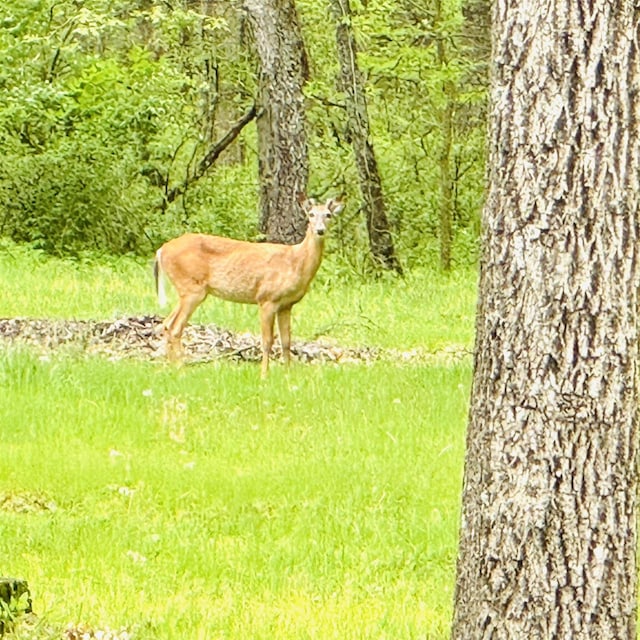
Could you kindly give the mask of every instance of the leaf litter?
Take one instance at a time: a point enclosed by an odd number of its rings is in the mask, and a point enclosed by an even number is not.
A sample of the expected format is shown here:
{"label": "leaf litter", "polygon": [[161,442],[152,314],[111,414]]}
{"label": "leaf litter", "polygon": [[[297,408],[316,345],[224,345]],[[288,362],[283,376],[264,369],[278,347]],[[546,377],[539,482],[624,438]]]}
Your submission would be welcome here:
{"label": "leaf litter", "polygon": [[[162,337],[162,318],[154,315],[124,317],[109,321],[14,318],[0,319],[0,342],[26,344],[46,352],[66,347],[79,349],[88,354],[96,354],[115,360],[126,358],[161,359],[165,357],[164,341]],[[455,361],[469,355],[469,351],[456,345],[436,353],[418,349],[406,351],[382,349],[377,347],[345,347],[322,341],[293,341],[291,347],[292,358],[301,362],[369,363],[383,359],[403,362],[436,360],[441,361]],[[207,362],[222,358],[243,361],[259,362],[261,358],[260,337],[249,333],[235,333],[212,324],[190,324],[185,329],[183,336],[185,362]],[[282,354],[277,340],[272,353],[276,358]]]}

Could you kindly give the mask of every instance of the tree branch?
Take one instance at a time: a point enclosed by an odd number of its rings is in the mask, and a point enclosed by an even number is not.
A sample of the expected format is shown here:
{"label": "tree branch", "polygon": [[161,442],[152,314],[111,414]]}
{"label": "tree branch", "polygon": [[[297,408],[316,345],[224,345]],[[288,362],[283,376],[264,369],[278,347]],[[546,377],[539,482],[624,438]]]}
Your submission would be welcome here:
{"label": "tree branch", "polygon": [[189,176],[180,184],[167,191],[166,196],[166,203],[170,203],[176,200],[180,196],[185,193],[189,186],[203,177],[225,149],[236,139],[244,127],[257,116],[255,103],[244,115],[239,121],[235,123],[227,133],[222,138],[212,145],[200,162],[198,164],[193,174]]}

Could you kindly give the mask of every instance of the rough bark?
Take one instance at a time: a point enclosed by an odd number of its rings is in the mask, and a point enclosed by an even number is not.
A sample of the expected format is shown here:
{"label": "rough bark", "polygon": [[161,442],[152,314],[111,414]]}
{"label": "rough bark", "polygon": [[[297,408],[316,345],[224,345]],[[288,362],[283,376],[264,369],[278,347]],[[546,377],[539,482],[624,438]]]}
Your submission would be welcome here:
{"label": "rough bark", "polygon": [[301,241],[306,232],[306,217],[298,203],[298,193],[306,193],[309,171],[303,88],[307,75],[308,65],[295,6],[294,0],[245,0],[243,5],[249,19],[260,63],[259,82],[259,107],[257,120],[260,182],[261,188],[261,230],[269,241],[293,244]]}
{"label": "rough bark", "polygon": [[636,635],[637,346],[638,216],[639,171],[637,13],[632,4],[623,0],[495,0],[493,20],[494,37],[489,192],[483,216],[484,230],[474,376],[467,444],[453,634],[453,639],[635,639]]}
{"label": "rough bark", "polygon": [[370,248],[373,257],[382,267],[402,273],[402,268],[396,256],[393,240],[387,216],[380,175],[371,139],[364,83],[356,58],[357,52],[354,36],[351,27],[351,11],[349,0],[330,0],[331,6],[336,22],[336,35],[337,49],[340,66],[340,86],[346,97],[347,131],[355,156],[363,202],[362,207],[366,216]]}

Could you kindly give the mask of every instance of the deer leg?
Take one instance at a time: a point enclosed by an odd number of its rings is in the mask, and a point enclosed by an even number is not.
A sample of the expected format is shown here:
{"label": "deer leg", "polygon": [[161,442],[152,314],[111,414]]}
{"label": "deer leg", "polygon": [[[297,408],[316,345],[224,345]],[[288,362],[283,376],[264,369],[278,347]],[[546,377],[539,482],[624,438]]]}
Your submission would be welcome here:
{"label": "deer leg", "polygon": [[166,319],[163,324],[164,326],[167,349],[167,355],[170,360],[180,360],[183,354],[182,343],[182,333],[189,319],[195,310],[206,297],[206,292],[196,293],[182,296],[178,305]]}
{"label": "deer leg", "polygon": [[181,308],[181,303],[178,303],[174,310],[168,315],[162,323],[162,334],[164,338],[166,347],[166,354],[169,359],[172,360],[178,359],[179,356],[176,352],[176,345],[175,340],[172,339],[172,331],[175,320]]}
{"label": "deer leg", "polygon": [[168,330],[173,323],[180,309],[180,304],[179,302],[172,311],[165,319],[162,323],[162,327],[164,331]]}
{"label": "deer leg", "polygon": [[270,303],[265,303],[260,306],[260,315],[262,346],[262,356],[261,375],[263,379],[267,376],[269,364],[269,358],[274,339],[274,323],[276,312],[274,306]]}
{"label": "deer leg", "polygon": [[284,362],[287,367],[290,363],[291,325],[290,323],[291,319],[291,307],[278,310],[277,316],[278,326]]}

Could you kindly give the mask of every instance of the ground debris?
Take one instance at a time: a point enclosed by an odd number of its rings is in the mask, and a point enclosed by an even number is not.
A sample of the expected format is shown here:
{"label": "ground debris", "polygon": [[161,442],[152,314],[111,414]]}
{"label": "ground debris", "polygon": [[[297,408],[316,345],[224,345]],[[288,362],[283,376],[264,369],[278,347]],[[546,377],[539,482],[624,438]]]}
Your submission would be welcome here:
{"label": "ground debris", "polygon": [[0,493],[0,511],[16,513],[32,513],[55,512],[58,508],[55,502],[43,494],[31,492],[21,492],[17,493]]}
{"label": "ground debris", "polygon": [[[117,318],[112,321],[70,320],[18,318],[0,319],[0,344],[26,344],[45,353],[62,348],[68,348],[117,360],[125,358],[165,359],[164,341],[161,334],[162,318],[154,315]],[[463,345],[454,344],[432,351],[421,348],[406,350],[340,346],[324,341],[293,341],[291,347],[292,358],[301,362],[370,363],[379,360],[388,360],[400,363],[429,363],[452,364],[469,357],[472,352]],[[244,361],[260,362],[261,356],[260,337],[249,333],[234,333],[211,324],[189,324],[183,334],[184,360],[188,362],[207,362],[222,358]],[[277,340],[273,348],[273,357],[279,358],[282,352]]]}
{"label": "ground debris", "polygon": [[69,624],[63,635],[64,640],[131,640],[132,635],[125,629],[115,631],[108,628],[104,629],[94,629],[86,625],[77,625]]}
{"label": "ground debris", "polygon": [[[164,346],[161,334],[161,318],[157,316],[122,317],[111,321],[30,319],[22,318],[0,319],[0,342],[26,344],[45,351],[54,350],[65,346],[78,348],[88,353],[100,354],[115,360],[128,357],[151,358],[164,358]],[[205,325],[191,324],[183,331],[184,359],[191,362],[204,362],[226,357],[241,361],[259,361],[261,357],[260,337],[247,333],[237,334],[210,324]],[[291,346],[292,358],[305,362],[372,362],[382,357],[382,350],[375,348],[342,347],[319,341],[308,342],[294,341]],[[278,358],[281,354],[280,345],[275,343],[272,354]]]}

